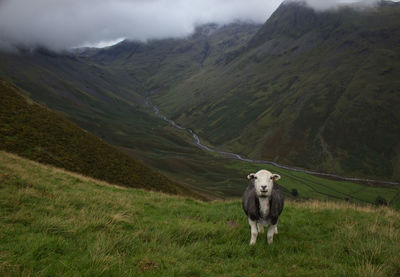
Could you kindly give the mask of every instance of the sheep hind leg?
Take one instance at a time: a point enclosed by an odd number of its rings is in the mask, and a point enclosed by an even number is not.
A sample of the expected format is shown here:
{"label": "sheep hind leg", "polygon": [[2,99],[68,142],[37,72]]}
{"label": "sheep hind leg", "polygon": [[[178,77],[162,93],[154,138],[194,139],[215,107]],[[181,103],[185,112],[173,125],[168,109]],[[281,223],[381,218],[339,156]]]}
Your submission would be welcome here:
{"label": "sheep hind leg", "polygon": [[251,236],[250,245],[254,245],[256,243],[258,232],[257,226],[257,222],[252,220],[249,217],[248,222],[249,220],[249,224],[251,228]]}
{"label": "sheep hind leg", "polygon": [[275,232],[273,233],[278,234],[278,229],[276,224],[275,227]]}
{"label": "sheep hind leg", "polygon": [[268,244],[272,244],[273,240],[273,237],[275,233],[277,226],[278,225],[271,225],[268,230],[267,234],[267,238]]}

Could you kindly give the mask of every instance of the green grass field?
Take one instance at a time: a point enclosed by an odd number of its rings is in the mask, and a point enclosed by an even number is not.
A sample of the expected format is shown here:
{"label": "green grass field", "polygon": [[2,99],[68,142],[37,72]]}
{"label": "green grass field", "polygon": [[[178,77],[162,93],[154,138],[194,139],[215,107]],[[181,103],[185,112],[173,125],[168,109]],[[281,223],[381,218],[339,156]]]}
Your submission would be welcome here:
{"label": "green grass field", "polygon": [[295,189],[299,192],[299,198],[325,200],[344,200],[357,203],[365,203],[374,204],[377,196],[383,197],[393,208],[400,209],[400,203],[396,196],[400,191],[400,186],[396,185],[377,185],[359,184],[354,182],[333,180],[311,175],[306,173],[291,171],[264,164],[247,164],[243,163],[233,163],[232,167],[243,172],[243,174],[264,168],[281,175],[280,185],[290,192]]}
{"label": "green grass field", "polygon": [[400,276],[400,213],[389,208],[320,201],[298,202],[288,201],[280,218],[279,232],[272,245],[267,245],[265,236],[261,236],[255,246],[249,247],[250,233],[245,215],[241,209],[239,200],[206,202],[158,193],[119,187],[47,166],[32,162],[0,151],[0,276],[240,276]]}
{"label": "green grass field", "polygon": [[[229,159],[215,153],[211,153],[198,148],[191,144],[192,138],[188,136],[186,131],[177,130],[169,126],[162,128],[173,135],[175,144],[171,144],[166,148],[163,141],[159,139],[159,144],[164,146],[158,151],[154,151],[150,154],[146,148],[139,149],[132,144],[131,149],[122,149],[128,153],[133,150],[133,156],[139,157],[147,164],[159,170],[171,179],[178,181],[203,194],[221,199],[230,199],[240,196],[248,182],[246,177],[249,173],[264,169],[281,175],[280,185],[284,187],[288,196],[293,189],[297,190],[299,194],[297,198],[302,199],[335,200],[345,200],[350,202],[374,204],[378,196],[383,197],[394,209],[400,209],[400,185],[359,184],[354,182],[333,180],[319,177],[304,173],[291,171],[275,167],[270,165],[249,163],[241,161]],[[131,139],[127,135],[125,139]]]}
{"label": "green grass field", "polygon": [[[280,183],[289,193],[295,188],[299,193],[298,198],[302,199],[337,200],[344,200],[352,202],[374,204],[377,197],[381,195],[393,208],[400,209],[400,185],[387,185],[371,184],[332,180],[304,173],[291,171],[264,164],[255,164],[227,158],[222,155],[203,150],[194,145],[192,136],[185,130],[179,130],[158,118],[160,122],[154,130],[152,138],[140,144],[135,143],[135,136],[127,131],[123,134],[116,135],[120,141],[126,142],[121,150],[134,157],[138,158],[146,164],[158,170],[171,179],[184,184],[196,191],[211,198],[228,199],[240,196],[248,182],[246,176],[261,169],[267,169],[282,176]],[[213,148],[214,146],[206,142],[202,138],[202,142]]]}

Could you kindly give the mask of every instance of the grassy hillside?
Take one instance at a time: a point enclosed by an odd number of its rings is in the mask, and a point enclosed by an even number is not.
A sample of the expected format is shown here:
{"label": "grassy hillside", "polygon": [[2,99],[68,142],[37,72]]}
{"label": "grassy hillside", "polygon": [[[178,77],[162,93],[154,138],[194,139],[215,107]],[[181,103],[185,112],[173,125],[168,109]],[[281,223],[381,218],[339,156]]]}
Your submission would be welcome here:
{"label": "grassy hillside", "polygon": [[255,246],[249,247],[250,230],[239,201],[205,203],[189,199],[145,191],[119,187],[35,163],[0,151],[0,259],[0,276],[133,276],[137,275],[154,276],[379,276],[396,276],[400,274],[400,214],[388,208],[377,208],[318,201],[296,203],[292,202],[287,203],[279,222],[279,232],[272,245],[267,245],[265,236],[261,236]]}
{"label": "grassy hillside", "polygon": [[0,149],[9,151],[40,162],[50,164],[97,178],[125,186],[137,187],[179,194],[196,195],[188,190],[155,171],[147,167],[111,146],[57,114],[39,105],[21,94],[18,89],[10,84],[0,80]]}

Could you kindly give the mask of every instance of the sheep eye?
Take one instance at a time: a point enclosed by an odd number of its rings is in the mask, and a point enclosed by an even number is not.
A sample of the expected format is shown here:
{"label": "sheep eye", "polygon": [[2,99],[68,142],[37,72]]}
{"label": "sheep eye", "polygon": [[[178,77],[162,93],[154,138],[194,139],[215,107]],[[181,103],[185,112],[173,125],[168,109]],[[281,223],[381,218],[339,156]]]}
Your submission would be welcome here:
{"label": "sheep eye", "polygon": [[270,179],[273,180],[274,180],[274,176],[271,176]]}
{"label": "sheep eye", "polygon": [[254,176],[254,179],[257,179],[257,176]]}

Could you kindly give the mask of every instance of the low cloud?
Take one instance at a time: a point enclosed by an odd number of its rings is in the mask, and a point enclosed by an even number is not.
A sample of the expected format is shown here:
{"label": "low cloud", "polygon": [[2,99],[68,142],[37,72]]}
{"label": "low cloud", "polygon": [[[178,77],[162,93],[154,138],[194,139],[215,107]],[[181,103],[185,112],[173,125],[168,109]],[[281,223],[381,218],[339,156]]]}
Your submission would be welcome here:
{"label": "low cloud", "polygon": [[[84,45],[95,45],[124,38],[145,41],[149,39],[186,36],[192,32],[196,25],[210,22],[224,24],[237,20],[263,23],[280,4],[282,0],[161,0],[37,0],[33,1],[21,0],[0,0],[0,49],[12,49],[13,45],[21,45],[27,47],[43,46],[55,50],[62,50]],[[335,0],[306,0],[309,4],[317,9],[326,9],[334,6],[343,1]]]}
{"label": "low cloud", "polygon": [[3,0],[0,5],[0,45],[7,46],[11,44],[30,46],[45,46],[55,50],[59,50],[87,44],[95,44],[101,41],[112,41],[121,38],[144,41],[148,39],[185,36],[191,33],[197,24],[212,22],[224,24],[236,19],[261,23],[277,8],[281,1],[277,0],[268,1],[262,0],[193,0],[189,1],[181,0],[81,0],[37,0],[33,1],[19,0]]}
{"label": "low cloud", "polygon": [[353,0],[305,0],[309,6],[310,6],[315,9],[315,10],[320,11],[337,8],[337,7],[345,5],[352,5],[355,7],[369,7],[374,5],[379,1],[377,0],[361,0],[363,1]]}

